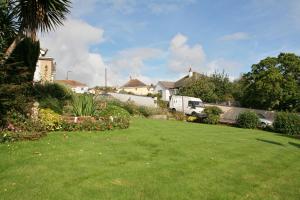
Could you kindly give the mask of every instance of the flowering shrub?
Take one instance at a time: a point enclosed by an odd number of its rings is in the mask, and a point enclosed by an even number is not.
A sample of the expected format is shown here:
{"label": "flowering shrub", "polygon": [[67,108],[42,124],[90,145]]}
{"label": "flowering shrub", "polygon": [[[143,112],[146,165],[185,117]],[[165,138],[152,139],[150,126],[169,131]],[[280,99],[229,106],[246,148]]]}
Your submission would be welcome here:
{"label": "flowering shrub", "polygon": [[96,113],[96,118],[101,119],[107,121],[112,127],[121,128],[128,128],[129,126],[130,120],[130,116],[129,112],[122,108],[114,105],[107,105],[106,108],[104,108]]}
{"label": "flowering shrub", "polygon": [[43,126],[46,131],[55,131],[61,129],[62,121],[62,120],[61,116],[50,109],[40,109],[39,114],[39,120],[40,122]]}

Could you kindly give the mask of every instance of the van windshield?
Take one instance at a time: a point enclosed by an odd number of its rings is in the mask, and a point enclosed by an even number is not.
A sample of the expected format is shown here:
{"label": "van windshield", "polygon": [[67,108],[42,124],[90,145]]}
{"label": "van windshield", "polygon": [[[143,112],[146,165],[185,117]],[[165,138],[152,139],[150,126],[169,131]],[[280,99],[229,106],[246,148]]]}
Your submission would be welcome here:
{"label": "van windshield", "polygon": [[203,107],[203,103],[199,101],[188,101],[188,106],[193,107]]}

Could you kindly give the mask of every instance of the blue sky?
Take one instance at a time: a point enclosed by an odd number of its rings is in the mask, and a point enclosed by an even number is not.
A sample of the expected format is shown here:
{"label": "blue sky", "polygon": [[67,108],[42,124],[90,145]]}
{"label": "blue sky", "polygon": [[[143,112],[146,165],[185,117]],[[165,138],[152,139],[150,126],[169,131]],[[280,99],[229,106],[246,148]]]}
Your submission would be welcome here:
{"label": "blue sky", "polygon": [[275,56],[282,52],[292,52],[300,54],[300,0],[217,0],[213,1],[205,0],[92,0],[73,0],[72,11],[64,26],[53,33],[41,36],[42,46],[49,48],[49,55],[53,56],[57,63],[57,79],[64,78],[66,71],[71,70],[70,76],[74,79],[87,83],[91,86],[98,85],[103,85],[103,77],[104,67],[108,68],[110,85],[122,85],[131,76],[138,78],[147,83],[155,83],[159,80],[175,80],[186,74],[190,66],[194,71],[209,74],[216,70],[220,71],[224,70],[232,78],[238,78],[240,74],[251,70],[251,65],[268,56]]}

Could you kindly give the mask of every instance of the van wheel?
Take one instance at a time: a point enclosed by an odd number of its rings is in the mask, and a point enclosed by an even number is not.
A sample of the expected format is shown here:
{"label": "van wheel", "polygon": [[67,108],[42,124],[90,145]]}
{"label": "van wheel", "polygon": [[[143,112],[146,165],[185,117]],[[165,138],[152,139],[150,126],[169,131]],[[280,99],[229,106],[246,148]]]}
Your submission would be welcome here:
{"label": "van wheel", "polygon": [[192,112],[191,114],[193,117],[197,117],[197,113],[196,112]]}
{"label": "van wheel", "polygon": [[176,112],[176,109],[174,108],[173,107],[171,111],[174,113]]}

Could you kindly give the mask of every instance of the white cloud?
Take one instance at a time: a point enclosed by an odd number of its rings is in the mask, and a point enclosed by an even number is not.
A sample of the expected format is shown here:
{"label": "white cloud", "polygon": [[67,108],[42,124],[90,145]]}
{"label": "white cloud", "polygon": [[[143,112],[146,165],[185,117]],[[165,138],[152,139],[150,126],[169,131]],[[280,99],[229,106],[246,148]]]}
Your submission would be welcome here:
{"label": "white cloud", "polygon": [[78,80],[91,86],[103,84],[104,80],[104,71],[105,65],[102,58],[101,54],[92,53],[89,49],[91,45],[103,42],[103,36],[104,32],[102,29],[94,27],[80,20],[71,19],[66,21],[64,25],[54,32],[41,38],[41,46],[49,49],[48,56],[52,56],[55,60],[57,64],[57,79],[65,79],[68,70],[72,71],[69,75],[70,79]]}
{"label": "white cloud", "polygon": [[229,77],[232,81],[240,76],[240,68],[242,67],[241,63],[234,61],[228,60],[221,58],[219,58],[208,63],[207,65],[207,69],[206,73],[209,75],[214,73],[215,72],[220,72],[224,71]]}
{"label": "white cloud", "polygon": [[113,70],[114,74],[118,74],[118,76],[120,80],[118,84],[121,84],[127,80],[128,80],[129,76],[131,76],[135,78],[143,78],[146,83],[150,83],[151,81],[150,79],[143,75],[142,74],[142,70],[146,67],[145,65],[145,61],[158,58],[162,56],[163,52],[161,50],[153,48],[131,48],[133,49],[128,49],[118,52],[118,53],[111,61],[109,65],[109,67]]}
{"label": "white cloud", "polygon": [[232,34],[221,36],[223,37],[219,38],[219,40],[224,41],[235,41],[242,40],[246,40],[250,39],[250,37],[248,33],[242,32],[237,32]]}
{"label": "white cloud", "polygon": [[206,56],[204,51],[201,45],[200,44],[196,44],[193,46],[189,46],[187,43],[188,38],[185,36],[181,34],[177,34],[171,41],[169,49],[169,59],[168,64],[171,70],[178,72],[180,72],[187,71],[190,65],[195,70],[200,68],[203,64],[205,61]]}
{"label": "white cloud", "polygon": [[98,44],[104,41],[104,30],[90,25],[83,21],[74,19],[67,20],[64,25],[54,32],[41,38],[41,46],[49,49],[48,55],[54,58],[57,64],[57,72],[56,79],[65,79],[68,70],[72,71],[69,75],[69,79],[73,79],[88,84],[89,86],[104,85],[104,78],[105,68],[107,68],[108,76],[108,85],[121,85],[128,81],[129,76],[133,76],[137,78],[142,78],[147,83],[153,83],[149,77],[143,75],[141,71],[145,66],[145,61],[163,56],[163,51],[153,48],[135,48],[123,50],[119,52],[107,63],[104,62],[101,54],[90,52],[90,46],[93,45]]}

